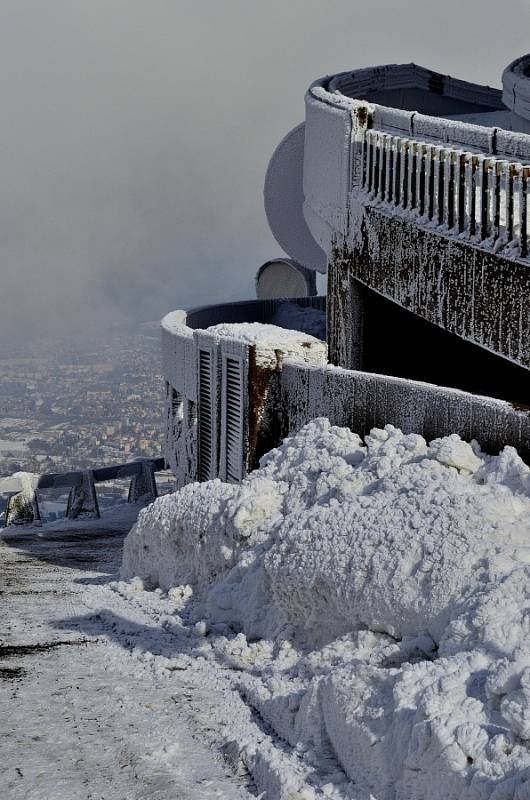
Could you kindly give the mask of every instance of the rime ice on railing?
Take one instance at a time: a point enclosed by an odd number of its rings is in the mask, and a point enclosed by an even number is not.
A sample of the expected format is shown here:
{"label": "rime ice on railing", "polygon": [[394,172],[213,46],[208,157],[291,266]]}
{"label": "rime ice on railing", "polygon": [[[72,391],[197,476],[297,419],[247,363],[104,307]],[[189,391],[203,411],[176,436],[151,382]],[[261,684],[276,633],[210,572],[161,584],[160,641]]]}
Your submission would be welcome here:
{"label": "rime ice on railing", "polygon": [[469,241],[498,249],[506,246],[522,258],[528,258],[530,166],[486,155],[468,152],[455,147],[426,142],[399,136],[373,129],[366,129],[362,138],[361,157],[361,189],[373,200],[407,212],[419,223],[443,227],[446,231]]}

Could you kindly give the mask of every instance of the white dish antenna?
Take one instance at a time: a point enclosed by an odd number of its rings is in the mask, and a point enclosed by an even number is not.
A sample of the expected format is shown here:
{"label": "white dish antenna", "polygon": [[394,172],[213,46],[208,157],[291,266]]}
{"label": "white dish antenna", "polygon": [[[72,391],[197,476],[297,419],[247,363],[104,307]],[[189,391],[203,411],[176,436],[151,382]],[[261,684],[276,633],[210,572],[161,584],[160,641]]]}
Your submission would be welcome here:
{"label": "white dish antenna", "polygon": [[269,163],[265,179],[264,192],[265,211],[271,231],[281,248],[296,262],[309,269],[326,273],[327,261],[325,253],[312,236],[303,215],[303,170],[305,135],[305,123],[301,123],[287,134],[277,147]]}

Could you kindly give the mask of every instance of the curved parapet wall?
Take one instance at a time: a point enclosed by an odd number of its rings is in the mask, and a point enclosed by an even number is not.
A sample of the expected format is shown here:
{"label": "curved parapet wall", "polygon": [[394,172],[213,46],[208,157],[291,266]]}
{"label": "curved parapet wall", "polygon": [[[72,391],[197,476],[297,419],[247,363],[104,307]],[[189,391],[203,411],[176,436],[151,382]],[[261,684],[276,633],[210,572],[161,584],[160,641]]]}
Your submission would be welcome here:
{"label": "curved parapet wall", "polygon": [[[178,311],[168,314],[162,321],[163,374],[166,382],[166,430],[165,453],[179,487],[192,481],[219,478],[238,481],[265,451],[277,443],[275,415],[268,408],[273,402],[275,382],[280,371],[284,352],[290,352],[289,337],[277,332],[275,337],[269,332],[266,343],[249,339],[249,331],[231,332],[225,326],[243,323],[272,323],[276,313],[286,305],[325,310],[325,297],[309,297],[286,300],[258,300],[207,306],[186,312]],[[325,360],[327,349],[326,344],[300,332],[299,338],[303,343],[298,347],[301,360]],[[224,326],[220,333],[214,326]]]}
{"label": "curved parapet wall", "polygon": [[330,93],[375,103],[384,106],[426,114],[447,117],[451,115],[485,113],[504,109],[501,92],[497,89],[465,81],[433,71],[412,63],[368,67],[342,73],[317,81],[315,85],[323,87]]}
{"label": "curved parapet wall", "polygon": [[[277,324],[275,318],[278,310],[286,304],[294,304],[302,308],[311,308],[326,311],[326,296],[311,296],[303,298],[286,298],[266,300],[250,300],[204,306],[192,309],[186,313],[186,325],[193,329],[204,329],[214,325],[225,323],[257,322],[265,324]],[[291,326],[296,330],[296,325]],[[181,314],[185,312],[177,312]]]}
{"label": "curved parapet wall", "polygon": [[177,488],[197,479],[197,395],[196,350],[192,329],[187,326],[187,312],[178,310],[167,314],[161,322],[162,348],[162,370],[166,388],[165,407],[165,438],[164,453],[177,482]]}

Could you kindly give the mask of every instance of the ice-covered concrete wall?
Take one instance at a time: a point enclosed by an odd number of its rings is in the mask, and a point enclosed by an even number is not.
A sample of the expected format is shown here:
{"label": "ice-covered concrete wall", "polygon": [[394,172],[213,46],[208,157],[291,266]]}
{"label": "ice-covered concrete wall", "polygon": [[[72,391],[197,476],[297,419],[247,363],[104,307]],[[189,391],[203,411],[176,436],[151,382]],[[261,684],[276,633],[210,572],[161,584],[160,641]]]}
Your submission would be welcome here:
{"label": "ice-covered concrete wall", "polygon": [[389,422],[407,433],[415,432],[423,435],[428,440],[456,433],[466,440],[477,439],[486,452],[497,453],[506,445],[515,446],[526,461],[530,463],[530,411],[519,411],[506,402],[419,382],[333,367],[315,367],[285,363],[281,379],[282,410],[285,416],[285,434],[295,432],[312,419],[323,416],[328,417],[333,424],[344,426],[361,435],[365,435],[374,427],[382,427]]}
{"label": "ice-covered concrete wall", "polygon": [[306,112],[303,183],[304,200],[303,211],[306,222],[313,237],[328,255],[337,232],[346,235],[348,228],[348,199],[351,186],[351,141],[353,125],[351,108],[331,105],[313,96],[310,91],[306,97]]}
{"label": "ice-covered concrete wall", "polygon": [[[433,230],[426,230],[410,221],[389,213],[383,208],[365,207],[361,235],[353,246],[335,251],[330,268],[328,314],[328,325],[333,362],[346,367],[355,366],[350,354],[355,338],[355,320],[357,316],[357,296],[351,287],[352,278],[357,280],[426,320],[463,339],[486,348],[530,370],[530,265],[476,247],[472,247],[454,237],[448,237]],[[530,373],[526,395],[530,404]]]}
{"label": "ice-covered concrete wall", "polygon": [[186,326],[186,312],[176,311],[165,316],[161,324],[162,346],[162,368],[166,386],[165,409],[165,432],[164,453],[177,482],[177,488],[197,479],[197,386],[196,349],[192,330]]}
{"label": "ice-covered concrete wall", "polygon": [[[266,451],[277,444],[282,430],[279,396],[279,380],[284,358],[294,358],[302,364],[327,364],[327,345],[310,334],[265,323],[240,321],[240,316],[274,314],[297,302],[256,301],[248,304],[205,308],[195,313],[196,321],[211,322],[207,329],[192,329],[186,324],[191,316],[181,311],[168,314],[162,321],[163,370],[166,383],[166,427],[165,454],[179,487],[196,480],[220,479],[235,482],[240,481]],[[292,320],[300,325],[306,307],[311,320],[316,312],[311,308],[321,306],[323,298],[310,298],[314,302],[296,304],[299,312]]]}

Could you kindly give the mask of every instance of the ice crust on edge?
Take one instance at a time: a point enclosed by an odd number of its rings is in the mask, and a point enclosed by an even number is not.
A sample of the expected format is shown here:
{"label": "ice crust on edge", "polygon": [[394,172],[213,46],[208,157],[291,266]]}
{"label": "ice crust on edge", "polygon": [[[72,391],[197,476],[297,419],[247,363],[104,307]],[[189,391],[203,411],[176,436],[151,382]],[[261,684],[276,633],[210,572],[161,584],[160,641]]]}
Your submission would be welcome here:
{"label": "ice crust on edge", "polygon": [[143,511],[125,543],[122,579],[141,578],[144,586],[193,597],[197,628],[216,659],[238,670],[240,690],[248,703],[291,748],[301,748],[315,760],[333,757],[356,789],[349,797],[383,800],[512,800],[530,799],[530,470],[511,447],[492,457],[454,435],[428,443],[416,434],[405,435],[391,426],[373,430],[363,443],[356,434],[318,418],[263,458],[260,467],[237,486],[216,481],[189,485],[176,494],[163,497]]}

